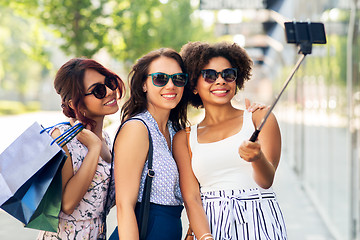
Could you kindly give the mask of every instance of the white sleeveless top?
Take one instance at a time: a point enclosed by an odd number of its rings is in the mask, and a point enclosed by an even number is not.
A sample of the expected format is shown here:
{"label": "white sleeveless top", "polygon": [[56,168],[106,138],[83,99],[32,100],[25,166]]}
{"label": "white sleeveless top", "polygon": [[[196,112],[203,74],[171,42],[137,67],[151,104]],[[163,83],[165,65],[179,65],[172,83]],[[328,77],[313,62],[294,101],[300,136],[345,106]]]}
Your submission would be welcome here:
{"label": "white sleeveless top", "polygon": [[189,140],[192,153],[192,169],[200,185],[200,189],[202,193],[211,191],[226,190],[237,190],[259,188],[253,177],[253,169],[250,163],[241,158],[238,153],[238,149],[242,142],[250,138],[255,129],[252,119],[252,113],[245,110],[243,114],[243,125],[240,131],[234,135],[222,140],[210,143],[199,143],[197,140],[197,131],[198,125],[192,125]]}

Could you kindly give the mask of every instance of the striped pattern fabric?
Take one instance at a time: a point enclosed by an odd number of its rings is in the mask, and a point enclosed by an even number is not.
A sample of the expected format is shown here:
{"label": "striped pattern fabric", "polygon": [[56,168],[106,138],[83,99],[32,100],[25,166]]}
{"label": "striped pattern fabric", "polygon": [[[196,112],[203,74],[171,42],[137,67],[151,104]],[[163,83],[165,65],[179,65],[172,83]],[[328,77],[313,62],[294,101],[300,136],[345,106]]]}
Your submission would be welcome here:
{"label": "striped pattern fabric", "polygon": [[215,240],[274,240],[283,240],[287,238],[284,220],[276,198],[275,194],[272,190],[256,189],[245,190],[215,191],[202,193],[203,206],[209,221],[211,233],[213,234]]}

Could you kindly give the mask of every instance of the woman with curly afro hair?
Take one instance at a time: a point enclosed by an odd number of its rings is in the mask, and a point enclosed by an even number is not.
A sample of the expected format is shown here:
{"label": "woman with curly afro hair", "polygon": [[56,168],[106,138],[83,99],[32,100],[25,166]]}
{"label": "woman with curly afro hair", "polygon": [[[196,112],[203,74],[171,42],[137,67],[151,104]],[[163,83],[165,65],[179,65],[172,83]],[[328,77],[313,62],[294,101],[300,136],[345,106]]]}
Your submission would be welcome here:
{"label": "woman with curly afro hair", "polygon": [[245,239],[287,239],[284,220],[272,186],[276,169],[279,163],[281,148],[281,136],[278,124],[274,115],[270,115],[255,143],[248,140],[267,112],[263,109],[251,112],[235,108],[230,102],[238,90],[243,88],[245,82],[251,78],[252,62],[245,50],[236,44],[223,42],[214,44],[199,42],[191,42],[183,46],[181,53],[189,76],[190,92],[190,104],[197,108],[204,108],[205,115],[203,120],[189,129],[180,131],[174,136],[173,152],[180,174],[180,186],[189,221],[196,238],[200,240]]}

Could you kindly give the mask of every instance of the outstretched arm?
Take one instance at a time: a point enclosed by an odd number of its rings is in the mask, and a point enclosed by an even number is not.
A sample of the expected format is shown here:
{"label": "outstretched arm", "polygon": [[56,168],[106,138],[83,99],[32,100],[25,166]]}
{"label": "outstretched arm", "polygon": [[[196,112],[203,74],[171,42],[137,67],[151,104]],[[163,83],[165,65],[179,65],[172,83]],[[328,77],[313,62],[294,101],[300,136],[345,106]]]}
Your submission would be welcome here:
{"label": "outstretched arm", "polygon": [[[257,184],[261,187],[266,189],[271,187],[274,179],[276,169],[279,163],[281,152],[281,136],[278,124],[276,119],[274,115],[271,113],[260,133],[257,142],[244,141],[239,148],[239,154],[245,161],[251,162],[254,172],[254,178]],[[253,119],[255,126],[258,126],[265,115],[267,110],[261,110],[253,113]]]}

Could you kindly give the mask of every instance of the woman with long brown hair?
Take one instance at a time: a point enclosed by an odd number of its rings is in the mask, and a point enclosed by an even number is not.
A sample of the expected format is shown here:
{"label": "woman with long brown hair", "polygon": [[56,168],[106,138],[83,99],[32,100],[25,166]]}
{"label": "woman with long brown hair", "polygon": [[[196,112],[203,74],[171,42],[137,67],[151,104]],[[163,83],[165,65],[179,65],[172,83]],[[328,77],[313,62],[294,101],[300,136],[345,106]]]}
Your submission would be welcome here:
{"label": "woman with long brown hair", "polygon": [[[110,149],[111,145],[109,136],[103,129],[104,116],[116,113],[119,108],[116,101],[124,95],[124,85],[120,77],[94,60],[82,58],[76,58],[68,61],[57,72],[54,83],[54,87],[61,98],[63,113],[69,118],[72,125],[79,122],[86,126],[77,136],[63,147],[68,157],[62,169],[62,196],[61,211],[59,217],[59,224],[57,233],[47,232],[40,232],[38,239],[105,239],[106,235],[104,226],[103,218],[107,213],[105,206],[110,179],[111,159]],[[53,129],[51,134],[54,139],[71,127],[64,124]]]}
{"label": "woman with long brown hair", "polygon": [[146,240],[154,239],[158,240],[165,239],[180,240],[182,232],[180,216],[183,208],[180,190],[178,170],[172,154],[172,143],[174,134],[179,130],[185,127],[186,121],[186,98],[183,94],[187,81],[187,75],[184,71],[183,61],[177,52],[167,47],[148,53],[137,61],[129,74],[130,84],[130,98],[124,105],[122,109],[122,122],[127,121],[122,127],[114,143],[114,155],[115,177],[118,230],[119,238],[128,240],[139,239],[139,233],[138,226],[140,206],[144,189],[145,179],[148,172],[147,163],[149,148],[148,128],[152,138],[153,146],[153,170],[155,174],[152,183],[150,199],[150,208]]}

